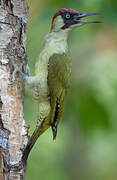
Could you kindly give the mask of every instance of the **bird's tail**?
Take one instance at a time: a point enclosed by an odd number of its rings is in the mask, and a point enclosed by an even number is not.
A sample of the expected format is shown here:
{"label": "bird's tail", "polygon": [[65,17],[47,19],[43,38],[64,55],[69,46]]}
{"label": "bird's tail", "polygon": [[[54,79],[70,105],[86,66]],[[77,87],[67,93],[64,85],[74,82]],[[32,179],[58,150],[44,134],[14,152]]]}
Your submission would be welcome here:
{"label": "bird's tail", "polygon": [[50,127],[50,125],[49,124],[45,126],[44,124],[45,120],[41,125],[42,126],[37,126],[37,127],[30,138],[25,148],[23,153],[22,160],[24,162],[26,162],[28,158],[30,152],[36,142],[38,138],[44,131]]}
{"label": "bird's tail", "polygon": [[41,124],[38,126],[37,127],[30,138],[24,150],[22,158],[22,161],[26,162],[30,152],[37,140],[39,136],[51,126],[52,128],[53,136],[53,140],[55,140],[57,135],[57,126],[61,116],[63,109],[63,98],[64,100],[63,96],[64,94],[63,92],[59,99],[54,96],[51,99],[51,111],[49,116],[44,119],[46,120],[43,120]]}

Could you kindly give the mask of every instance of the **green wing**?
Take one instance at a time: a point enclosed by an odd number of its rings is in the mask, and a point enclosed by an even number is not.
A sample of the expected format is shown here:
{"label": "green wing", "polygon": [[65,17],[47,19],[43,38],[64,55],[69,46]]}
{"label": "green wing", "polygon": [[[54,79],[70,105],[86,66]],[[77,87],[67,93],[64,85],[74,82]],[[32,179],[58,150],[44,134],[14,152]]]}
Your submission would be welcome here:
{"label": "green wing", "polygon": [[71,57],[69,53],[63,54],[54,54],[54,55],[50,57],[48,67],[48,84],[50,95],[51,110],[50,119],[51,124],[53,132],[53,136],[54,140],[56,138],[57,130],[57,125],[60,119],[63,109],[63,103],[65,95],[66,95],[69,84],[69,82],[71,74]]}
{"label": "green wing", "polygon": [[71,57],[68,53],[64,54],[66,53],[62,54],[54,54],[54,55],[50,57],[49,61],[48,70],[48,85],[50,92],[50,94],[52,94],[59,97],[61,93],[61,92],[64,88],[66,94],[66,90],[67,91],[69,84],[69,82],[71,74]]}

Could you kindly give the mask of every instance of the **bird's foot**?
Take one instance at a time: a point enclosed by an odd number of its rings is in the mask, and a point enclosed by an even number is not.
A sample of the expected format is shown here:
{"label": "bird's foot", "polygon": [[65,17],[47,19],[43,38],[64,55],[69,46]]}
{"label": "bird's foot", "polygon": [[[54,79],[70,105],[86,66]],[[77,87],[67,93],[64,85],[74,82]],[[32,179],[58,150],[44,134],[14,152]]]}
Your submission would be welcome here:
{"label": "bird's foot", "polygon": [[28,63],[25,68],[25,74],[28,76],[30,76],[30,69],[28,65]]}
{"label": "bird's foot", "polygon": [[20,72],[21,70],[18,66],[14,66],[14,70],[12,74],[12,78],[11,81],[13,85],[16,79],[15,75],[16,77],[16,73]]}

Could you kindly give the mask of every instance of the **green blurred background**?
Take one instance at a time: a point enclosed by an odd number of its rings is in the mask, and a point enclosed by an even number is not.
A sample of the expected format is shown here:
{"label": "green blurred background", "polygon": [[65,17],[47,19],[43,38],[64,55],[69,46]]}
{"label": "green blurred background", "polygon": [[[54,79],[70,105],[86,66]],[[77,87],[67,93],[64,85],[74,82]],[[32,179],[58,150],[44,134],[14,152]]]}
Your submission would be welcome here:
{"label": "green blurred background", "polygon": [[[29,19],[27,29],[27,50],[29,58],[29,64],[32,75],[34,72],[34,65],[43,45],[43,36],[49,32],[52,17],[55,12],[61,8],[66,7],[75,9],[81,12],[102,12],[102,16],[94,17],[92,18],[102,20],[105,22],[101,24],[90,24],[76,29],[71,33],[68,41],[73,59],[73,63],[71,85],[68,95],[65,102],[64,111],[58,130],[58,135],[56,141],[53,143],[51,129],[44,133],[39,139],[32,151],[29,158],[27,171],[26,180],[86,180],[117,180],[117,0],[34,0],[30,2]],[[37,113],[37,105],[33,102],[28,89],[26,87],[24,108],[25,112],[25,119],[30,126],[30,133],[31,135],[36,125]]]}

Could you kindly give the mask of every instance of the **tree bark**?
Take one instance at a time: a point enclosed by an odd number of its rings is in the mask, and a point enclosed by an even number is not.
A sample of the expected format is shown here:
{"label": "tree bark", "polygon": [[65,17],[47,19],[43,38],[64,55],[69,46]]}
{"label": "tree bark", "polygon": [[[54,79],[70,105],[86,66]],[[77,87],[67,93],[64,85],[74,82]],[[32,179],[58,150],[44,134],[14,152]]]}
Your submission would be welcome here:
{"label": "tree bark", "polygon": [[24,83],[17,73],[15,84],[10,83],[12,78],[13,67],[10,61],[10,58],[14,58],[15,61],[18,66],[22,67],[22,70],[25,71],[25,67],[27,63],[26,52],[26,27],[27,21],[28,7],[25,7],[25,0],[0,0],[0,180],[24,180],[25,176],[25,169],[26,167],[21,160],[23,151],[22,150],[27,143],[28,139],[28,127],[24,120],[23,104],[24,94]]}

